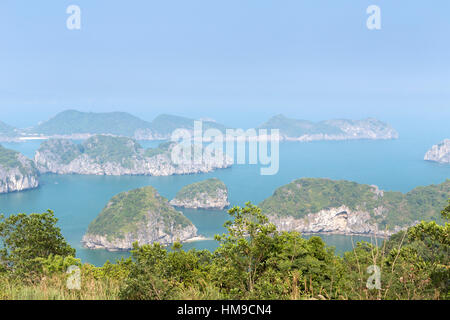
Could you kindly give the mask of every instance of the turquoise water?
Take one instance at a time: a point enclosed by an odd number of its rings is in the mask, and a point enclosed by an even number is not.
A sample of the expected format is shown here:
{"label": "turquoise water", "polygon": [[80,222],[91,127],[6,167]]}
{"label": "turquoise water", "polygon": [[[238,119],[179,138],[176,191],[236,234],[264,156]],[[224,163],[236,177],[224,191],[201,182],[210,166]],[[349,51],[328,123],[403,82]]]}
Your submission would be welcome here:
{"label": "turquoise water", "polygon": [[[0,195],[0,212],[7,214],[22,212],[40,212],[50,209],[54,210],[64,235],[71,245],[77,249],[77,256],[83,260],[100,266],[108,259],[112,261],[128,254],[124,252],[107,252],[103,250],[88,250],[81,247],[80,241],[90,222],[94,219],[111,197],[120,192],[152,184],[164,196],[171,199],[179,189],[188,184],[212,177],[222,179],[228,186],[231,205],[242,205],[249,200],[256,204],[270,196],[276,188],[300,177],[325,177],[333,179],[345,179],[368,184],[374,184],[385,190],[393,190],[406,192],[417,186],[440,183],[450,177],[450,166],[423,161],[424,154],[429,147],[439,141],[435,137],[427,136],[419,139],[406,137],[390,141],[353,141],[300,143],[290,142],[280,143],[280,170],[276,176],[260,176],[259,171],[260,167],[253,165],[239,165],[207,174],[161,177],[128,176],[118,177],[66,175],[68,176],[46,175],[41,176],[41,186],[37,189],[23,192]],[[212,238],[215,234],[224,232],[223,224],[228,218],[226,211],[202,210],[182,210],[186,215],[199,228],[199,233],[210,240],[185,244],[184,248],[213,249],[218,245]],[[353,237],[338,235],[320,235],[328,244],[336,247],[337,253],[352,249],[352,241],[372,241],[366,237]],[[38,141],[23,143],[4,143],[5,147],[21,151],[30,158],[39,146]],[[145,147],[156,146],[159,142],[144,142]]]}

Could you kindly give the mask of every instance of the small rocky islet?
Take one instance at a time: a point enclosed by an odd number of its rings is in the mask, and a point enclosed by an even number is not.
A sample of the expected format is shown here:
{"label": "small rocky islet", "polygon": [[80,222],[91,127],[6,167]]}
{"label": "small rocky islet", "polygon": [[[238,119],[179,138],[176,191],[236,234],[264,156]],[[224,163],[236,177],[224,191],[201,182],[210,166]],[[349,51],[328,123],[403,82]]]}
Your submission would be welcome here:
{"label": "small rocky islet", "polygon": [[174,199],[170,200],[170,204],[176,207],[195,209],[215,209],[222,210],[230,205],[228,198],[228,190],[225,184],[220,180],[216,178],[210,179],[191,184],[184,187],[178,192]]}

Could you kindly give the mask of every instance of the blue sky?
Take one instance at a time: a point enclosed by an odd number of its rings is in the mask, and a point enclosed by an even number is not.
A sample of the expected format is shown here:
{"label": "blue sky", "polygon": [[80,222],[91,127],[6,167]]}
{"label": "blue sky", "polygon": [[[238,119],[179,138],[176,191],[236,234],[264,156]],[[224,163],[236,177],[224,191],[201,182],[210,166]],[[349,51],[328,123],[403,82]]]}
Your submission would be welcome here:
{"label": "blue sky", "polygon": [[[434,126],[443,124],[446,131],[441,135],[450,134],[445,126],[450,118],[450,2],[446,0],[425,1],[389,0],[280,0],[193,0],[141,1],[85,0],[57,1],[1,0],[0,8],[0,120],[19,126],[28,126],[69,108],[87,111],[127,111],[149,120],[162,112],[197,117],[211,117],[233,126],[254,126],[278,112],[294,117],[315,120],[331,118],[358,118],[374,116],[394,123],[406,118],[425,121]],[[72,4],[79,5],[82,11],[82,30],[72,32],[66,28],[66,8]],[[366,27],[366,8],[372,4],[380,5],[382,15],[382,31],[369,31]]]}

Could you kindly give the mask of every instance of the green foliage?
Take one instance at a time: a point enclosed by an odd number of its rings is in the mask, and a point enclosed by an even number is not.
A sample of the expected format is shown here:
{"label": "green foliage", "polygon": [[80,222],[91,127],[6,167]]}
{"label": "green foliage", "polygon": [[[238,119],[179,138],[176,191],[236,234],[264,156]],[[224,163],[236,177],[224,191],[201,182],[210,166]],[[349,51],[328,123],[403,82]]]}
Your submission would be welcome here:
{"label": "green foliage", "polygon": [[9,169],[14,168],[21,168],[22,164],[18,159],[19,152],[4,148],[4,147],[0,145],[0,166],[2,166]]}
{"label": "green foliage", "polygon": [[179,200],[186,200],[193,199],[200,195],[205,194],[211,197],[215,197],[219,190],[227,191],[226,185],[220,180],[216,178],[212,178],[206,180],[191,184],[183,187],[176,195],[174,199]]}
{"label": "green foliage", "polygon": [[96,163],[103,164],[108,162],[112,162],[121,164],[125,167],[131,167],[131,160],[136,159],[140,154],[142,148],[135,140],[124,137],[115,137],[102,135],[98,135],[87,140],[83,143],[84,153],[88,155],[90,158],[95,159]]}
{"label": "green foliage", "polygon": [[31,278],[43,271],[41,270],[46,261],[51,256],[57,255],[62,257],[75,256],[75,250],[67,244],[56,224],[58,220],[50,210],[41,214],[34,213],[29,215],[23,214],[12,215],[6,218],[0,216],[0,237],[1,241],[0,260],[0,265],[7,271],[24,278]]}
{"label": "green foliage", "polygon": [[305,135],[323,134],[334,135],[348,135],[342,128],[350,126],[357,126],[376,131],[393,130],[390,126],[376,119],[370,118],[358,121],[341,119],[343,120],[328,120],[315,123],[310,121],[293,119],[285,117],[286,116],[280,114],[270,118],[267,122],[259,127],[263,129],[280,129],[281,134],[290,137],[299,137]]}
{"label": "green foliage", "polygon": [[121,193],[113,197],[99,215],[93,220],[88,229],[88,234],[105,235],[109,236],[113,238],[123,237],[124,234],[137,231],[140,226],[147,223],[149,213],[157,214],[159,220],[168,230],[171,225],[175,225],[181,229],[192,224],[184,215],[173,208],[164,197],[160,196],[152,186],[142,188]]}
{"label": "green foliage", "polygon": [[15,128],[1,121],[0,122],[0,136],[7,137],[13,137],[17,136],[17,132],[16,132]]}
{"label": "green foliage", "polygon": [[39,152],[44,153],[51,153],[59,158],[59,162],[66,165],[84,154],[99,164],[104,164],[109,162],[116,163],[126,168],[131,168],[134,160],[142,159],[143,148],[134,139],[123,137],[117,137],[102,135],[98,135],[90,138],[85,141],[80,145],[68,140],[58,139],[52,139],[42,143],[39,149]]}
{"label": "green foliage", "polygon": [[173,251],[169,252],[158,243],[151,245],[146,245],[139,247],[136,242],[132,254],[134,261],[129,276],[126,281],[120,292],[121,299],[144,300],[166,300],[176,298],[185,287],[196,286],[200,279],[207,277],[208,269],[208,263],[212,257],[209,251],[200,251],[192,250],[188,252],[183,251],[180,244],[174,244]]}
{"label": "green foliage", "polygon": [[[441,223],[440,210],[445,204],[450,194],[450,179],[439,185],[433,185],[425,187],[419,187],[405,194],[389,191],[377,194],[375,187],[348,181],[335,181],[328,179],[305,178],[296,180],[291,183],[277,189],[272,196],[262,202],[260,206],[264,214],[270,215],[289,216],[301,218],[311,213],[316,213],[320,210],[339,207],[344,205],[353,210],[367,211],[371,214],[374,221],[378,222],[380,228],[409,225],[420,219],[433,220]],[[381,216],[375,214],[375,208],[383,208],[383,215]]]}

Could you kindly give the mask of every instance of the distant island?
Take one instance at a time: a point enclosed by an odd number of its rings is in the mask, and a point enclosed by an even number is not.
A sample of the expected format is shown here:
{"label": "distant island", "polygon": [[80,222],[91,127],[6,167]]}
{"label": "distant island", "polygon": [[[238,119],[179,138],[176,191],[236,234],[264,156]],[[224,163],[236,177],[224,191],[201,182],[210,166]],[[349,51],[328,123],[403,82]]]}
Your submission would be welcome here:
{"label": "distant island", "polygon": [[222,210],[230,205],[228,201],[228,191],[226,185],[220,180],[216,178],[210,179],[188,185],[182,188],[177,194],[175,198],[170,201],[171,205],[178,207],[197,209],[218,209]]}
{"label": "distant island", "polygon": [[35,163],[41,173],[100,175],[141,175],[164,176],[179,174],[204,173],[217,169],[231,167],[232,160],[225,156],[223,162],[218,161],[213,157],[204,157],[201,163],[174,164],[171,159],[171,151],[174,143],[170,142],[163,143],[157,148],[145,149],[133,139],[125,137],[119,137],[100,135],[96,135],[79,144],[65,139],[51,139],[42,143],[35,156]]}
{"label": "distant island", "polygon": [[[179,128],[185,129],[193,131],[194,123],[194,119],[183,117],[163,114],[155,118],[152,122],[148,122],[125,112],[114,112],[102,113],[82,112],[74,110],[68,110],[58,114],[49,120],[42,123],[35,127],[24,131],[23,133],[33,136],[41,136],[53,138],[78,139],[85,139],[95,135],[110,135],[134,138],[138,140],[169,140],[173,131]],[[215,128],[225,132],[225,126],[208,120],[203,122],[204,129]]]}
{"label": "distant island", "polygon": [[12,150],[7,149],[0,145],[0,193],[6,193],[25,190],[35,188],[39,186],[38,176],[38,172],[32,160],[29,159],[20,153]]}
{"label": "distant island", "polygon": [[315,123],[310,121],[287,118],[283,115],[278,115],[271,118],[265,123],[258,128],[263,129],[280,129],[280,135],[282,140],[293,141],[307,141],[330,140],[343,140],[366,139],[374,140],[377,139],[397,139],[398,135],[397,131],[387,124],[374,118],[369,118],[362,120],[328,120]]}
{"label": "distant island", "polygon": [[446,139],[441,143],[433,146],[425,155],[424,160],[437,162],[439,163],[446,164],[450,164],[450,139]]}
{"label": "distant island", "polygon": [[381,191],[375,186],[366,185],[348,181],[334,181],[329,179],[303,178],[294,181],[277,189],[272,196],[260,203],[260,208],[280,230],[290,231],[294,230],[303,233],[351,234],[388,236],[415,224],[420,220],[432,220],[442,223],[440,212],[445,206],[450,195],[450,179],[441,184],[415,188],[406,194],[390,191]]}
{"label": "distant island", "polygon": [[[33,139],[69,139],[84,140],[96,135],[107,135],[133,138],[137,140],[170,140],[172,132],[177,129],[185,129],[193,133],[195,119],[191,118],[165,114],[160,115],[150,122],[125,112],[110,112],[104,113],[82,112],[74,110],[66,110],[32,128],[22,129],[16,129],[0,122],[0,141],[23,141]],[[398,139],[398,133],[388,124],[373,118],[369,118],[362,120],[329,120],[318,122],[288,118],[283,115],[278,115],[271,118],[256,129],[280,129],[281,140],[296,141],[341,140],[368,139]],[[216,129],[225,134],[227,129],[234,129],[209,119],[202,119],[203,130]]]}
{"label": "distant island", "polygon": [[128,250],[132,248],[132,244],[137,241],[140,245],[149,244],[156,242],[165,245],[178,241],[183,242],[197,239],[197,230],[190,220],[180,212],[176,210],[169,204],[168,200],[161,196],[154,188],[150,186],[121,193],[113,197],[101,212],[90,224],[87,231],[82,240],[84,246],[91,249],[105,249],[111,251],[115,251]]}

